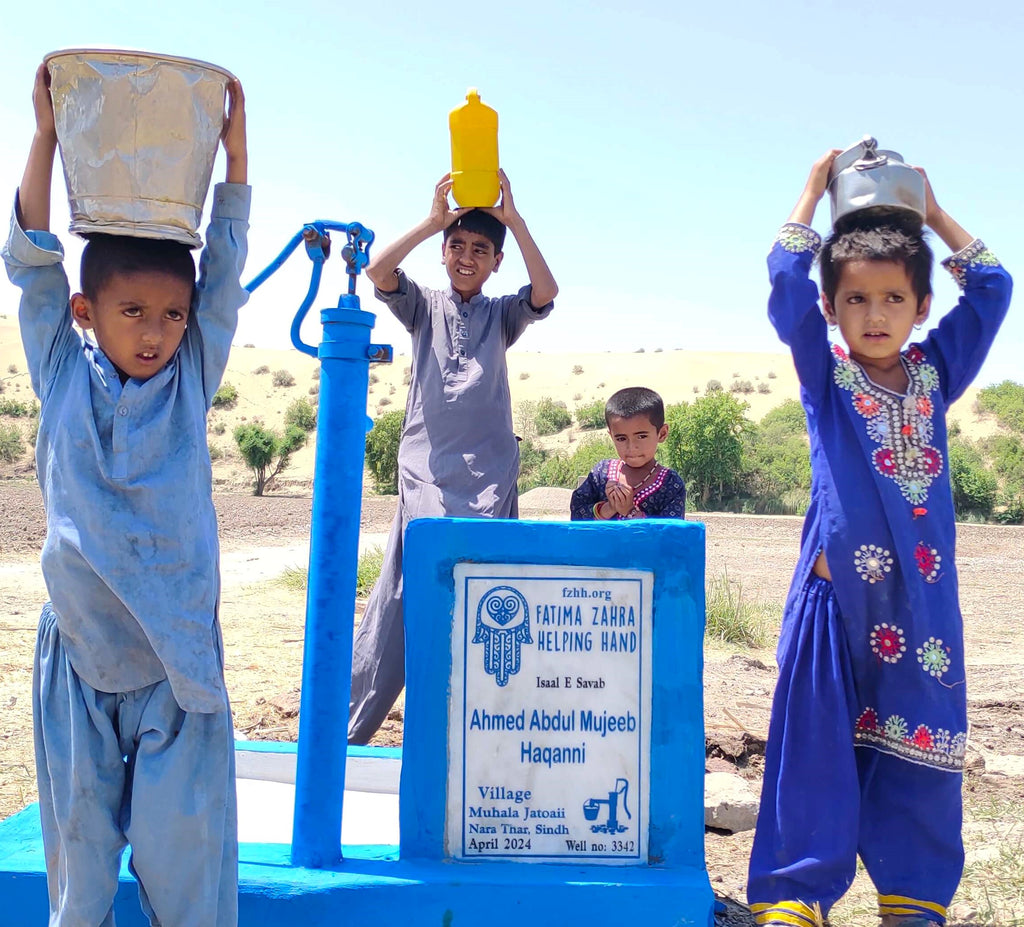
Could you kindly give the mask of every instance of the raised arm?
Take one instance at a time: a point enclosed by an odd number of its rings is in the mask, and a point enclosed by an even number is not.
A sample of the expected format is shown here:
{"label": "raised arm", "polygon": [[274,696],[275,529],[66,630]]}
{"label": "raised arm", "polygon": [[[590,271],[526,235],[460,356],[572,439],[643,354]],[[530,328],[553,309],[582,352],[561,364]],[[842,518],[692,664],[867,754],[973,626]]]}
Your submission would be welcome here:
{"label": "raised arm", "polygon": [[403,261],[415,247],[449,226],[469,209],[463,208],[451,209],[448,202],[448,194],[452,187],[451,174],[445,174],[435,186],[434,196],[428,217],[408,232],[378,252],[368,267],[366,273],[377,289],[385,293],[397,291],[399,284],[395,272]]}
{"label": "raised arm", "polygon": [[516,240],[526,266],[531,286],[531,305],[537,309],[543,308],[553,301],[558,292],[558,286],[545,260],[519,212],[516,208],[507,176],[503,170],[499,172],[501,199],[498,206],[483,210],[499,219],[512,233]]}
{"label": "raised arm", "polygon": [[18,219],[22,227],[28,230],[49,231],[51,178],[57,140],[52,102],[49,89],[50,77],[46,63],[39,65],[36,73],[33,90],[33,102],[36,124],[27,162],[19,190],[18,207]]}

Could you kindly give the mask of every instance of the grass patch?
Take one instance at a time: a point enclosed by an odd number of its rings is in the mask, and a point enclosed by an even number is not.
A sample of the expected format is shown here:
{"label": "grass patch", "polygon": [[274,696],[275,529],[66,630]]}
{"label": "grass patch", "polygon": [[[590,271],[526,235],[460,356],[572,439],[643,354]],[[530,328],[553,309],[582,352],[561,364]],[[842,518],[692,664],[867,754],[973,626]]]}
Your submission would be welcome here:
{"label": "grass patch", "polygon": [[706,586],[706,617],[705,636],[709,641],[758,648],[766,646],[769,640],[771,631],[778,626],[780,615],[776,607],[744,597],[741,582],[729,580],[727,572],[709,581]]}
{"label": "grass patch", "polygon": [[306,592],[308,583],[307,569],[295,566],[287,568],[273,580],[275,583],[293,592]]}
{"label": "grass patch", "polygon": [[[356,596],[364,598],[369,595],[380,574],[384,559],[384,549],[377,545],[366,549],[358,559],[356,575]],[[272,581],[276,584],[294,592],[306,592],[308,584],[307,568],[295,566],[287,568]]]}
{"label": "grass patch", "polygon": [[365,597],[369,595],[379,576],[384,562],[384,549],[379,546],[374,546],[367,549],[359,558],[357,565],[356,595],[360,597]]}

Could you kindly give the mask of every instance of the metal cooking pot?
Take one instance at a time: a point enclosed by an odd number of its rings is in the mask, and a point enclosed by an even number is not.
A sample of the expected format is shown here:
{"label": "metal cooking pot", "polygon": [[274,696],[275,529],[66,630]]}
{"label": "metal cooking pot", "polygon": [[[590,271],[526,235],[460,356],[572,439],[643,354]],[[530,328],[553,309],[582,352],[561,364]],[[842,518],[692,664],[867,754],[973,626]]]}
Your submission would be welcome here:
{"label": "metal cooking pot", "polygon": [[868,209],[880,211],[912,211],[923,221],[926,215],[925,179],[902,160],[902,156],[894,151],[879,149],[877,141],[872,137],[866,135],[860,143],[844,151],[836,157],[830,170],[828,185],[833,227],[839,219],[852,213]]}
{"label": "metal cooking pot", "polygon": [[224,69],[201,61],[138,51],[82,48],[59,51],[47,55],[58,138],[71,207],[71,232],[83,236],[97,232],[139,237],[169,239],[195,247],[202,245],[198,230],[223,124],[226,87],[234,76]]}

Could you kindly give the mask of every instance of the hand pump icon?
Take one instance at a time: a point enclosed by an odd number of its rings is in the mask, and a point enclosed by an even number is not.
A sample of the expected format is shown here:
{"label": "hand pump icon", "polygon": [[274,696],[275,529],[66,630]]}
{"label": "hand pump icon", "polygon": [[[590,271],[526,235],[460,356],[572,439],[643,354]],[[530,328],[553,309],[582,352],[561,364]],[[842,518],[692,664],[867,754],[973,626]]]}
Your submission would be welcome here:
{"label": "hand pump icon", "polygon": [[605,824],[591,824],[591,832],[598,833],[617,834],[628,830],[627,826],[619,824],[617,816],[619,795],[622,799],[622,806],[627,818],[632,818],[626,802],[628,793],[628,781],[624,778],[616,778],[615,789],[607,793],[608,798],[589,798],[583,805],[584,818],[588,821],[596,821],[599,813],[599,807],[602,803],[608,806],[608,817]]}

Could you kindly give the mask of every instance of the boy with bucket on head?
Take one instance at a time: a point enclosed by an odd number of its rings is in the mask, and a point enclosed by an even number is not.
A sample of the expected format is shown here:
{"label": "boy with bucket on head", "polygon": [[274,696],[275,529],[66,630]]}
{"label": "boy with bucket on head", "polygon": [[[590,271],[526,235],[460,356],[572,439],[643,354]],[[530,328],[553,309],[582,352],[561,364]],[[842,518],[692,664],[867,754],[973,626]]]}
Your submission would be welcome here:
{"label": "boy with bucket on head", "polygon": [[[453,184],[448,173],[437,183],[429,217],[378,254],[367,271],[377,293],[412,336],[412,372],[399,455],[399,504],[387,543],[382,570],[355,636],[348,739],[352,743],[365,744],[379,727],[404,686],[404,636],[402,590],[402,557],[405,526],[414,518],[444,516],[513,518],[517,516],[518,446],[513,430],[505,352],[534,321],[548,317],[558,287],[514,202],[507,176],[500,176],[501,201],[497,207],[451,209],[447,198]],[[442,260],[451,284],[444,290],[429,289],[412,282],[398,266],[413,248],[442,231]],[[515,236],[531,282],[517,293],[499,298],[484,297],[482,287],[501,264],[506,228]]]}
{"label": "boy with bucket on head", "polygon": [[632,387],[617,391],[607,401],[604,417],[619,458],[599,462],[571,496],[570,511],[572,520],[616,520],[651,517],[660,518],[685,518],[686,485],[677,472],[658,463],[655,458],[658,447],[668,436],[663,400],[656,392],[644,387]]}
{"label": "boy with bucket on head", "polygon": [[[830,151],[815,163],[801,197],[771,249],[769,317],[794,356],[811,441],[812,497],[778,645],[779,677],[773,703],[759,816],[750,861],[748,898],[758,924],[819,924],[853,881],[858,854],[877,890],[882,927],[920,927],[943,923],[963,868],[961,783],[967,732],[964,645],[954,555],[955,523],[950,485],[945,413],[978,372],[1009,306],[1012,280],[993,254],[938,206],[924,172],[920,210],[927,225],[954,253],[943,262],[964,291],[957,305],[919,343],[907,343],[931,312],[931,255],[918,215],[858,213],[845,216],[826,243],[809,227],[838,151]],[[809,269],[820,254],[822,307]],[[837,328],[847,347],[830,344],[826,327]]]}
{"label": "boy with bucket on head", "polygon": [[90,238],[82,257],[81,292],[70,295],[60,242],[49,231],[51,173],[57,138],[46,64],[37,71],[33,93],[36,127],[3,254],[9,277],[21,290],[20,323],[32,384],[42,403],[35,458],[48,521],[41,563],[51,599],[42,610],[35,658],[33,699],[37,776],[52,925],[113,925],[122,851],[128,843],[143,908],[154,925],[237,924],[237,843],[232,720],[223,675],[222,645],[217,614],[219,587],[217,529],[206,435],[206,415],[225,368],[239,308],[248,298],[238,279],[245,261],[249,197],[244,100],[239,82],[228,84],[230,105],[221,137],[227,157],[227,182],[217,186],[198,282],[188,245],[172,241],[99,235]]}

